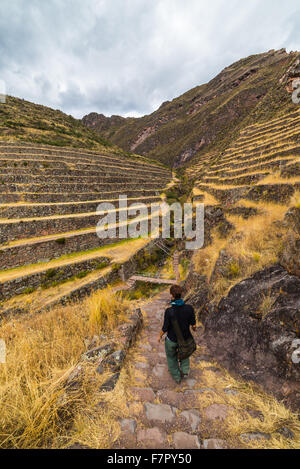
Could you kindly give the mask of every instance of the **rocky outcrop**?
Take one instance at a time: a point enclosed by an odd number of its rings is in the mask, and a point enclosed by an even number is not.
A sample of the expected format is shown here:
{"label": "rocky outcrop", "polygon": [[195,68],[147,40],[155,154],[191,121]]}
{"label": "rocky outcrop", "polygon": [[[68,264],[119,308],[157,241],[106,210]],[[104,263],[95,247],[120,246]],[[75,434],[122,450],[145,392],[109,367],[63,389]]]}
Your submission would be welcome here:
{"label": "rocky outcrop", "polygon": [[78,364],[68,378],[64,385],[66,392],[70,390],[79,389],[82,383],[86,365],[88,363],[94,367],[95,373],[101,374],[105,371],[110,371],[112,374],[108,380],[101,386],[101,391],[111,391],[116,386],[124,361],[131,346],[135,343],[137,336],[143,325],[143,316],[140,309],[137,309],[130,317],[127,323],[121,325],[116,332],[116,335],[118,339],[118,345],[114,342],[108,343],[102,346],[89,350],[82,355]]}
{"label": "rocky outcrop", "polygon": [[83,124],[97,131],[101,132],[106,131],[112,128],[117,128],[121,125],[125,123],[126,119],[120,116],[116,116],[114,115],[110,117],[107,117],[102,114],[97,114],[99,113],[92,112],[84,117],[82,120]]}
{"label": "rocky outcrop", "polygon": [[288,232],[284,239],[283,245],[283,249],[280,255],[279,259],[281,264],[289,273],[300,277],[300,207],[292,207],[287,213],[285,217],[284,222],[285,226],[289,228]]}
{"label": "rocky outcrop", "polygon": [[215,358],[230,369],[240,373],[243,378],[257,382],[295,408],[299,407],[300,401],[300,368],[295,351],[300,337],[300,278],[289,274],[281,265],[276,264],[235,285],[230,291],[227,297],[223,298],[217,307],[212,310],[205,321],[205,336],[208,346]]}

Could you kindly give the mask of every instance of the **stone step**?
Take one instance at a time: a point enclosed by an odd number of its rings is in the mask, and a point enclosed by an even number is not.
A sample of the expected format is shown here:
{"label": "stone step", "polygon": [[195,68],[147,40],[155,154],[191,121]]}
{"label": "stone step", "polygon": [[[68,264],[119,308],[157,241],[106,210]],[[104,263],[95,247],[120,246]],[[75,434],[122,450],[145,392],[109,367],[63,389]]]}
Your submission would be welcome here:
{"label": "stone step", "polygon": [[[109,285],[117,281],[121,281],[120,273],[118,269],[114,269],[113,266],[104,269],[93,271],[83,278],[76,278],[65,283],[43,290],[40,289],[28,296],[15,297],[4,302],[0,306],[0,319],[12,318],[17,314],[24,314],[30,312],[41,312],[59,305],[65,305],[71,302],[78,301],[91,294],[93,291],[105,288]],[[132,269],[134,269],[139,256],[143,253],[145,248],[149,245],[150,241],[144,240],[135,240],[128,244],[128,249],[124,250],[123,242],[114,247],[114,253],[112,256],[112,261],[122,264],[125,275],[125,281],[131,274]]]}
{"label": "stone step", "polygon": [[[3,219],[9,219],[18,218],[22,219],[27,218],[32,218],[47,217],[57,215],[63,215],[96,212],[98,205],[104,202],[112,203],[117,205],[120,199],[113,199],[107,200],[99,199],[99,200],[83,202],[75,202],[44,204],[21,204],[23,203],[9,205],[1,204],[0,207],[0,217]],[[142,203],[148,205],[152,203],[159,203],[162,201],[161,197],[154,196],[152,197],[144,197],[128,199],[128,207],[132,204],[138,204]]]}
{"label": "stone step", "polygon": [[5,245],[0,246],[0,269],[3,270],[39,262],[44,262],[61,257],[63,255],[95,249],[117,243],[120,239],[98,239],[94,228],[86,230],[78,231],[73,231],[69,233],[64,233],[41,237],[34,239],[23,239],[15,242],[10,241]]}
{"label": "stone step", "polygon": [[[99,198],[109,200],[115,199],[120,195],[116,191],[112,192],[83,192],[68,193],[30,193],[26,192],[4,193],[0,193],[0,203],[6,204],[23,202],[32,203],[64,203],[76,201],[80,202],[98,200]],[[158,188],[150,190],[146,190],[143,188],[124,192],[122,191],[121,195],[127,195],[128,198],[158,196],[162,193],[162,188]]]}
{"label": "stone step", "polygon": [[[79,183],[78,184],[70,183],[59,183],[29,184],[9,184],[4,183],[0,184],[0,193],[15,193],[13,192],[22,193],[39,193],[37,194],[46,193],[80,193],[98,192],[100,194],[109,188],[114,189],[115,193],[118,194],[129,192],[136,188],[136,184],[124,182],[126,183],[114,183],[112,187],[111,183],[87,184],[83,185]],[[143,185],[143,189],[150,190],[155,187],[151,182]]]}
{"label": "stone step", "polygon": [[281,169],[280,173],[281,177],[286,178],[296,177],[298,176],[300,180],[300,161],[297,161],[283,167]]}
{"label": "stone step", "polygon": [[[34,169],[34,175],[39,176],[46,176],[53,177],[58,176],[81,177],[138,177],[141,179],[146,180],[150,173],[144,170],[140,171],[131,169],[119,170],[117,174],[116,171],[105,171],[101,169],[95,170],[80,170],[71,166],[67,165],[58,168],[54,163],[53,168],[48,169],[40,167],[36,162],[32,162],[33,164],[24,166],[20,165],[14,166],[14,164],[4,164],[3,160],[0,163],[0,172],[2,175],[7,173],[11,174],[27,176],[32,175]],[[171,177],[170,175],[160,174],[154,173],[152,177],[161,180],[170,181]],[[10,160],[4,163],[12,163]]]}

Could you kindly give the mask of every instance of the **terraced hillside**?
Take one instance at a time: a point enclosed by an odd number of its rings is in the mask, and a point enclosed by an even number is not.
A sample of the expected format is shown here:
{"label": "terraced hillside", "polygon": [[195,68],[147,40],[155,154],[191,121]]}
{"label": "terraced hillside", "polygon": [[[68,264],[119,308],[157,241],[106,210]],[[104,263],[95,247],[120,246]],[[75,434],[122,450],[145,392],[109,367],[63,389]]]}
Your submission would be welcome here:
{"label": "terraced hillside", "polygon": [[264,202],[287,203],[300,187],[300,112],[297,108],[293,113],[285,115],[282,118],[268,121],[263,124],[258,124],[247,127],[233,145],[218,156],[204,155],[198,163],[187,170],[189,176],[196,179],[197,194],[204,198],[212,196],[220,202],[229,206],[243,200],[255,202]]}
{"label": "terraced hillside", "polygon": [[[61,148],[31,144],[4,143],[0,144],[0,244],[0,283],[1,313],[41,308],[71,297],[81,296],[87,293],[95,286],[113,282],[119,274],[119,267],[147,244],[147,240],[141,239],[120,242],[119,238],[113,239],[100,239],[96,234],[96,226],[102,217],[96,213],[98,204],[104,201],[117,202],[119,195],[124,194],[128,196],[128,204],[142,202],[148,204],[161,200],[160,196],[166,186],[170,183],[172,176],[170,171],[160,166],[138,158],[123,158],[112,152],[99,153],[81,149]],[[117,212],[118,225],[120,212]]]}
{"label": "terraced hillside", "polygon": [[285,114],[280,118],[249,126],[241,132],[234,144],[221,153],[204,155],[196,164],[187,169],[188,179],[195,179],[194,198],[204,202],[207,211],[213,210],[225,215],[227,222],[221,230],[214,230],[209,244],[195,254],[188,284],[188,296],[198,309],[199,317],[205,326],[205,340],[216,359],[229,369],[239,373],[244,379],[257,382],[295,409],[299,409],[300,395],[298,362],[292,357],[299,342],[300,300],[299,268],[300,250],[300,109],[295,106],[294,112]]}

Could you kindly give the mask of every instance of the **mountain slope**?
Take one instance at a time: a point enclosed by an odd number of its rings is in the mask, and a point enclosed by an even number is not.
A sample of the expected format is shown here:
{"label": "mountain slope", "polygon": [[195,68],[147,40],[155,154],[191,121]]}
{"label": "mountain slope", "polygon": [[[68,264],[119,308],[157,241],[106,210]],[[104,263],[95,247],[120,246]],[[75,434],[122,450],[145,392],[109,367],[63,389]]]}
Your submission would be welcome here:
{"label": "mountain slope", "polygon": [[82,121],[86,126],[97,131],[105,138],[124,149],[136,152],[176,167],[181,166],[207,152],[215,152],[225,150],[242,129],[250,124],[278,116],[283,113],[291,111],[294,106],[286,89],[286,80],[281,80],[300,54],[296,52],[288,53],[284,49],[277,51],[272,50],[266,53],[251,56],[241,60],[226,68],[217,76],[207,84],[196,87],[170,102],[163,103],[157,111],[141,118],[129,118],[125,119],[118,116],[107,117],[94,113],[85,116]]}

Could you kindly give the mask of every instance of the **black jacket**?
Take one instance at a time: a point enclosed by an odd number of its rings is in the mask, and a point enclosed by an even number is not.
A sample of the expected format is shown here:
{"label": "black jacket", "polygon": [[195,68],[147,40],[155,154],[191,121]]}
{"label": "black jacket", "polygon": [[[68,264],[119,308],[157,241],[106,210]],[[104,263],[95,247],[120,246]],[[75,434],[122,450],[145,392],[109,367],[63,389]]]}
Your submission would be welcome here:
{"label": "black jacket", "polygon": [[177,342],[177,338],[171,322],[171,310],[173,309],[175,317],[176,317],[184,339],[186,340],[191,336],[190,327],[196,324],[195,313],[193,307],[189,305],[185,304],[182,306],[173,306],[167,309],[166,309],[164,317],[164,322],[162,330],[165,334],[167,331],[167,336],[172,342]]}

